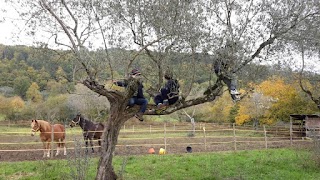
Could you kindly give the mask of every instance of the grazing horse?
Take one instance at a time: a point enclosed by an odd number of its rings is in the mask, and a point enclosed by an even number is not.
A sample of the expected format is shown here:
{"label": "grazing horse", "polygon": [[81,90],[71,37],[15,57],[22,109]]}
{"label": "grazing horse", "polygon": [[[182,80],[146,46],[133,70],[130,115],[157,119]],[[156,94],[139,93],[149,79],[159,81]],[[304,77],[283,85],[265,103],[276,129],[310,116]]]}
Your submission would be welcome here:
{"label": "grazing horse", "polygon": [[[88,151],[88,140],[90,140],[90,144],[92,149],[92,153],[94,153],[93,144],[92,139],[97,140],[100,147],[101,147],[101,137],[103,133],[104,127],[105,126],[101,123],[94,123],[91,121],[84,118],[83,117],[81,114],[78,114],[72,121],[70,124],[71,127],[73,127],[79,124],[83,131],[83,135],[86,145],[86,151]],[[99,149],[100,151],[100,148]]]}
{"label": "grazing horse", "polygon": [[[63,125],[61,124],[56,124],[52,125],[48,122],[43,120],[32,120],[31,125],[32,131],[31,136],[34,136],[37,131],[40,131],[40,138],[43,144],[44,150],[43,158],[44,157],[50,157],[50,152],[52,137],[55,142],[57,142],[57,150],[55,156],[59,155],[60,150],[63,146],[64,150],[64,155],[66,155],[65,139],[65,129]],[[53,129],[53,135],[52,132],[52,127]]]}

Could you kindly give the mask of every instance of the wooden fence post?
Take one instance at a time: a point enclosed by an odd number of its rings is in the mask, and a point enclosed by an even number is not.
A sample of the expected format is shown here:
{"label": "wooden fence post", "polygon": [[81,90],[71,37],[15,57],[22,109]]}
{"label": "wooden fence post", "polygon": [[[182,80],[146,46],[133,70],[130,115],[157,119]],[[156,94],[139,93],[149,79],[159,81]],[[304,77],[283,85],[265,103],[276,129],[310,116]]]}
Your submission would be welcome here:
{"label": "wooden fence post", "polygon": [[151,124],[149,129],[150,135],[151,133],[151,128],[152,130],[151,126]]}
{"label": "wooden fence post", "polygon": [[51,125],[51,145],[48,147],[51,147],[51,154],[50,156],[52,159],[53,155],[54,143],[54,125]]}
{"label": "wooden fence post", "polygon": [[204,137],[204,145],[206,151],[207,149],[206,140],[206,136],[205,127],[203,127]]}
{"label": "wooden fence post", "polygon": [[135,131],[134,126],[133,124],[133,133]]}
{"label": "wooden fence post", "polygon": [[237,151],[236,137],[235,123],[233,123],[233,136],[234,146],[234,150]]}
{"label": "wooden fence post", "polygon": [[263,126],[264,132],[265,144],[265,148],[268,149],[267,142],[267,134],[266,129],[264,124]]}
{"label": "wooden fence post", "polygon": [[165,148],[163,149],[167,150],[167,149],[166,146],[167,148],[166,135],[166,123],[164,123],[164,140]]}
{"label": "wooden fence post", "polygon": [[292,140],[292,135],[293,129],[292,118],[290,115],[290,143],[291,147],[293,143]]}

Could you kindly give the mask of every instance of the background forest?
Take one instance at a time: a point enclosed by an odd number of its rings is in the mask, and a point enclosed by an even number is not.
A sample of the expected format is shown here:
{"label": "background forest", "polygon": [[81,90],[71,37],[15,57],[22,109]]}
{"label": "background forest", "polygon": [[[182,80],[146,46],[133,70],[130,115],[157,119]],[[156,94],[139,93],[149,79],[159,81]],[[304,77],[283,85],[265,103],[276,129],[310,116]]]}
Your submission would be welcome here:
{"label": "background forest", "polygon": [[[79,112],[96,121],[105,120],[108,114],[106,110],[109,106],[108,100],[104,97],[98,95],[79,83],[74,82],[74,75],[79,69],[74,62],[74,57],[71,52],[64,50],[53,50],[46,47],[10,46],[0,45],[0,107],[1,119],[12,120],[47,119],[54,121],[67,121]],[[292,66],[279,63],[271,65],[264,65],[252,63],[238,73],[238,84],[241,92],[245,91],[241,89],[253,89],[246,97],[236,104],[232,102],[227,90],[223,94],[215,103],[207,103],[186,109],[191,113],[196,109],[194,117],[197,122],[215,122],[226,123],[235,122],[240,125],[246,123],[256,123],[271,124],[289,120],[289,114],[312,114],[318,112],[317,108],[307,95],[301,91],[299,84],[299,71],[294,71]],[[131,52],[118,49],[111,49],[109,54],[111,62],[117,71],[113,72],[115,79],[125,79],[125,69],[123,65],[126,55]],[[147,121],[189,121],[183,112],[179,111],[165,116],[146,116]],[[197,73],[198,81],[193,84],[192,96],[201,95],[208,85],[206,81],[211,75],[204,73]],[[104,74],[100,73],[100,81],[104,81],[106,85],[110,84],[110,74],[106,74],[111,71],[106,69]],[[183,65],[177,61],[175,65],[177,69],[188,68],[193,66],[186,61]],[[189,83],[181,74],[178,78],[183,91],[183,85]],[[205,63],[197,65],[204,69],[212,68],[210,62],[200,61]],[[184,58],[191,55],[185,54],[175,54],[172,59]],[[154,87],[151,79],[145,79],[146,88]],[[307,72],[309,79],[320,75],[311,72]],[[96,58],[101,58],[98,50],[92,53]],[[309,83],[307,87],[312,90],[317,85]],[[152,105],[152,98],[146,94],[149,101]],[[202,55],[198,54],[197,58],[206,58]],[[143,63],[143,55],[138,62]],[[133,65],[139,68],[139,64]]]}

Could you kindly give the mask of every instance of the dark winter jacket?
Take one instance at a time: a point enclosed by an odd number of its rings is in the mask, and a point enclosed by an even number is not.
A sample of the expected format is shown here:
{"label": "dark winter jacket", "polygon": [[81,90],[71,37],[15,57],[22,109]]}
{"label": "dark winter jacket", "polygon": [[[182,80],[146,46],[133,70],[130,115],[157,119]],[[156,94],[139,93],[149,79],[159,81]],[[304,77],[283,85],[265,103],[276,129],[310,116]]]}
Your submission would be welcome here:
{"label": "dark winter jacket", "polygon": [[[140,81],[138,87],[137,91],[133,94],[133,97],[140,98],[144,98],[143,87],[144,87],[142,83]],[[113,83],[115,84],[122,87],[127,87],[128,83],[128,81],[127,80],[123,81],[118,81]]]}
{"label": "dark winter jacket", "polygon": [[168,93],[169,91],[168,95],[169,99],[171,97],[178,96],[179,94],[179,86],[180,88],[178,81],[175,79],[169,79],[165,85],[165,87],[163,88],[167,89]]}

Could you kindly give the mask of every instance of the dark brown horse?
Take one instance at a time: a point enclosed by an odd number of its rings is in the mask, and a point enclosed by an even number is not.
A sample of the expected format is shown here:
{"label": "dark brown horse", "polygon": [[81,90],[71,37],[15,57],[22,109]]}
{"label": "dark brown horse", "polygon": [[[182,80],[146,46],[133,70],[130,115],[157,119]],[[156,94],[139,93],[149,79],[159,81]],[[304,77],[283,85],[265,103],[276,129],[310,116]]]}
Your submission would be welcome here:
{"label": "dark brown horse", "polygon": [[[57,150],[55,156],[59,155],[60,150],[63,146],[64,150],[64,155],[66,155],[65,138],[65,129],[63,125],[61,124],[56,124],[52,125],[48,122],[43,120],[32,120],[31,125],[32,131],[31,136],[34,136],[37,131],[40,131],[40,138],[43,144],[44,150],[43,158],[44,157],[50,157],[50,152],[52,137],[55,142],[57,142]],[[53,127],[53,131],[52,130]]]}
{"label": "dark brown horse", "polygon": [[70,124],[71,127],[78,125],[82,128],[83,132],[83,136],[86,144],[86,149],[88,152],[88,140],[90,140],[90,144],[92,149],[92,153],[94,153],[93,144],[92,139],[97,140],[100,147],[101,147],[101,137],[103,133],[104,127],[105,126],[101,123],[94,123],[91,121],[84,118],[83,117],[81,114],[78,114],[72,121]]}

